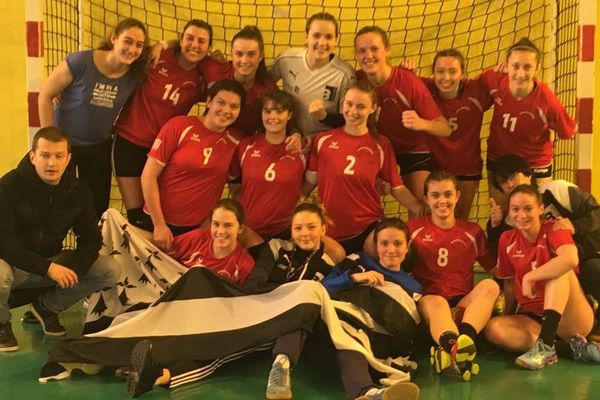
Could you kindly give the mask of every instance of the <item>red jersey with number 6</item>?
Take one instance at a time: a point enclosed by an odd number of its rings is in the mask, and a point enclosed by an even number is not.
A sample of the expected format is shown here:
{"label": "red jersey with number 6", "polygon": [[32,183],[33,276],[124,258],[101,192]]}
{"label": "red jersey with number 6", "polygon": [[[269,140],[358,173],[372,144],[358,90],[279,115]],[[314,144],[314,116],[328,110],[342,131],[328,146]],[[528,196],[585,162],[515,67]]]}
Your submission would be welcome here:
{"label": "red jersey with number 6", "polygon": [[290,226],[292,215],[300,197],[306,162],[305,156],[300,153],[285,153],[286,143],[272,144],[267,141],[264,134],[260,134],[241,139],[237,152],[242,178],[240,201],[246,212],[246,224],[266,240],[283,231]]}
{"label": "red jersey with number 6", "polygon": [[444,229],[434,224],[431,216],[425,216],[407,221],[411,235],[411,241],[417,250],[418,261],[413,273],[414,277],[420,282],[423,288],[423,294],[434,294],[449,299],[468,294],[473,288],[473,267],[476,260],[487,270],[492,269],[495,265],[495,261],[488,248],[486,236],[479,225],[465,220],[457,219],[453,227]]}

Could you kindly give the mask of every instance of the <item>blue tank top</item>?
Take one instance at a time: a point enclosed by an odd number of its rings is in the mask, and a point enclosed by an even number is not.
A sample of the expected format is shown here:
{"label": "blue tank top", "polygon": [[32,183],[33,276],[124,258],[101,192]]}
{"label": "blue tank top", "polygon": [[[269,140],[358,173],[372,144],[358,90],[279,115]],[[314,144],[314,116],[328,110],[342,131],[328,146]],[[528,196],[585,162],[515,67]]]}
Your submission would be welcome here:
{"label": "blue tank top", "polygon": [[73,77],[73,82],[61,93],[61,103],[54,111],[55,124],[65,130],[75,146],[88,146],[104,142],[111,138],[112,127],[123,105],[136,88],[138,81],[130,70],[118,79],[108,78],[97,69],[93,61],[93,49],[69,54],[66,59],[68,67]]}

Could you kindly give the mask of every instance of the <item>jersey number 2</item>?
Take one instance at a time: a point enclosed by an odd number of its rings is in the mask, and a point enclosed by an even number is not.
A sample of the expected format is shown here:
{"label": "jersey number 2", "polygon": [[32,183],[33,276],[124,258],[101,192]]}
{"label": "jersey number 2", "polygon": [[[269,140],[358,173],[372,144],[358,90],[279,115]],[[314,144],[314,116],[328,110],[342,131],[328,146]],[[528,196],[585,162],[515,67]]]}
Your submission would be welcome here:
{"label": "jersey number 2", "polygon": [[348,163],[343,172],[344,174],[349,175],[354,175],[355,172],[353,168],[356,162],[356,160],[355,156],[351,155],[349,155],[345,158],[347,159]]}

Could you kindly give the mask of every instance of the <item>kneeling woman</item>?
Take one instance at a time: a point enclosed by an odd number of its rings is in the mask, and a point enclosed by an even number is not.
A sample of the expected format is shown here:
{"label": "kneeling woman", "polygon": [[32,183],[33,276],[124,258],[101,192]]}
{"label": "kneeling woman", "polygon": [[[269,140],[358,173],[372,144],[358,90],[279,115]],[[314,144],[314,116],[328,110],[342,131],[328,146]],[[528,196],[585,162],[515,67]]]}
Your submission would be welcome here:
{"label": "kneeling woman", "polygon": [[600,361],[597,343],[587,343],[585,338],[592,329],[594,319],[592,309],[586,300],[575,273],[578,268],[577,249],[568,230],[554,229],[554,221],[542,221],[544,207],[537,189],[530,185],[519,185],[511,193],[508,200],[510,217],[514,223],[514,228],[501,234],[499,246],[497,277],[503,279],[506,304],[505,315],[492,318],[484,329],[484,334],[489,341],[503,348],[517,352],[527,351],[516,359],[516,364],[529,369],[539,369],[558,360],[554,344],[556,335],[565,341],[570,342],[575,358],[579,358]]}

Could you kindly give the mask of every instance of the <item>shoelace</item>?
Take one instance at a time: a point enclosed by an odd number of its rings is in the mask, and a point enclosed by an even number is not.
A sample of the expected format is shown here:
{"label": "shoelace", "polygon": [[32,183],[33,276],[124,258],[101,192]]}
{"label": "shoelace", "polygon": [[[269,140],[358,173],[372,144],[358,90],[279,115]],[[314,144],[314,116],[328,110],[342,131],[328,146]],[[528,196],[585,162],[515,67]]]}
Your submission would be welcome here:
{"label": "shoelace", "polygon": [[287,386],[287,381],[283,366],[279,365],[275,365],[272,371],[272,379],[270,379],[272,386],[279,386],[277,387]]}

